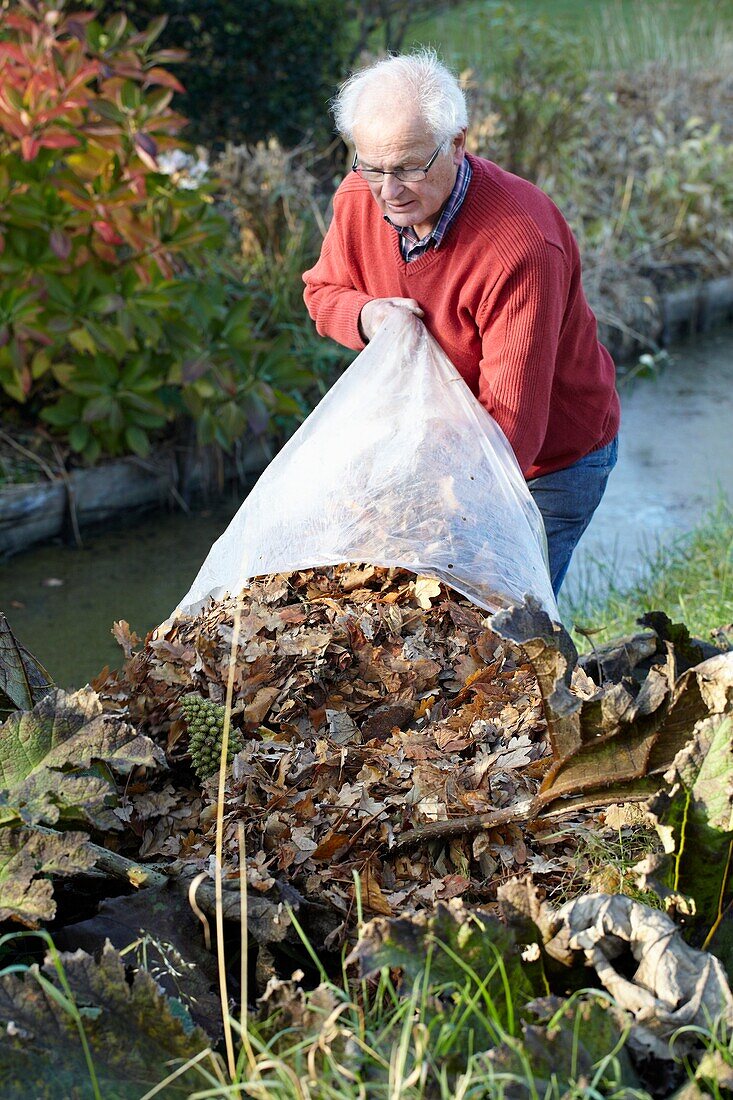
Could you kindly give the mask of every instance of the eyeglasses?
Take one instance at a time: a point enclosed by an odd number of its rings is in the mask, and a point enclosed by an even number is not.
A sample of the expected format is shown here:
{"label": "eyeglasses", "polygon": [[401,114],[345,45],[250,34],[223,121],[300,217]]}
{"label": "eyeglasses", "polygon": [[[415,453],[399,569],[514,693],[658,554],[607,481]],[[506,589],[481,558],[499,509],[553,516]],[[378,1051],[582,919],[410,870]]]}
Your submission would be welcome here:
{"label": "eyeglasses", "polygon": [[398,181],[409,183],[419,182],[426,178],[427,174],[445,144],[441,143],[435,150],[423,167],[409,168],[400,167],[392,171],[388,171],[371,168],[365,168],[357,164],[358,157],[355,153],[351,169],[368,182],[381,182],[386,175],[393,175]]}

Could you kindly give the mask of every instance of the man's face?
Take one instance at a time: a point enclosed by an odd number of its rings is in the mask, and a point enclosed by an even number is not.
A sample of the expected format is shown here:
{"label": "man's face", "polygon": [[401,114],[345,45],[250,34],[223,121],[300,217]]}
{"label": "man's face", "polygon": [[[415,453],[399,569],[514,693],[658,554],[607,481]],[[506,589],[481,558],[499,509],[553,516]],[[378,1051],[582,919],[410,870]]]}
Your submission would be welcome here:
{"label": "man's face", "polygon": [[[420,182],[403,183],[390,174],[383,177],[381,181],[369,183],[370,190],[382,213],[387,215],[394,224],[400,227],[413,226],[420,237],[425,236],[437,223],[441,210],[454,187],[457,170],[465,154],[465,130],[447,143],[430,168],[427,177]],[[416,117],[398,120],[390,119],[381,112],[367,121],[361,122],[353,129],[358,163],[365,167],[386,170],[421,167],[426,164],[435,150],[436,142],[423,120]]]}

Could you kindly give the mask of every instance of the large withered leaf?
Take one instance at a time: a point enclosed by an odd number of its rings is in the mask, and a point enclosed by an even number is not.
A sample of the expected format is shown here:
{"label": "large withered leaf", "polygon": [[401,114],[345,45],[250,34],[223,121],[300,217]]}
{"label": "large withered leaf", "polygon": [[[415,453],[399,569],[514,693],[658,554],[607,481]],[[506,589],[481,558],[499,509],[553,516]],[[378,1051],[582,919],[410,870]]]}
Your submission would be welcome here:
{"label": "large withered leaf", "polygon": [[663,611],[650,611],[637,620],[642,625],[651,627],[661,641],[673,643],[677,675],[681,675],[684,671],[720,653],[720,648],[706,641],[692,637],[684,623],[673,623]]}
{"label": "large withered leaf", "polygon": [[194,1021],[204,1028],[211,1037],[218,1037],[221,1025],[221,1003],[219,998],[215,955],[205,949],[201,926],[190,905],[185,884],[170,881],[161,888],[149,888],[103,901],[96,915],[84,921],[66,926],[53,934],[56,945],[66,950],[83,949],[95,956],[107,940],[120,951],[135,945],[126,955],[127,963],[145,958],[146,969],[152,973],[160,988],[170,996],[178,998],[188,1009]]}
{"label": "large withered leaf", "polygon": [[550,813],[575,806],[587,806],[649,797],[663,786],[663,775],[693,735],[697,723],[711,716],[723,715],[733,710],[733,653],[719,654],[684,672],[675,682],[673,678],[675,661],[671,650],[664,665],[652,668],[635,699],[620,685],[610,685],[603,694],[582,702],[580,714],[581,746],[567,758],[553,762],[535,800],[535,810]]}
{"label": "large withered leaf", "polygon": [[596,685],[601,686],[605,683],[618,683],[633,676],[642,665],[648,667],[648,662],[659,653],[659,638],[652,630],[644,633],[624,636],[613,640],[605,645],[594,648],[592,652],[579,657],[578,665],[593,678]]}
{"label": "large withered leaf", "polygon": [[[615,801],[647,798],[662,786],[662,775],[692,734],[696,722],[712,714],[724,713],[733,708],[733,655],[718,653],[675,678],[678,665],[673,644],[658,637],[654,646],[658,658],[642,679],[631,676],[641,661],[653,654],[648,633],[625,641],[595,665],[601,684],[583,697],[569,689],[575,650],[562,628],[550,622],[546,614],[529,601],[524,606],[500,612],[491,618],[492,629],[521,645],[530,658],[540,685],[554,759],[533,802],[533,814],[542,816]],[[619,683],[604,680],[604,668],[622,669],[627,675]],[[648,624],[669,625],[666,616],[649,617]],[[684,653],[698,652],[688,646]]]}
{"label": "large withered leaf", "polygon": [[[733,902],[733,753],[733,720],[719,718],[700,721],[692,740],[677,756],[665,778],[669,786],[652,800],[648,809],[664,844],[666,855],[650,855],[637,869],[642,887],[650,887],[663,897],[691,898],[694,902],[685,918],[685,937],[699,947],[713,927],[720,922]],[[733,957],[724,935],[717,950],[729,973],[733,975]]]}
{"label": "large withered leaf", "polygon": [[[526,1024],[522,1026],[521,1045],[503,1043],[493,1047],[484,1057],[489,1068],[501,1077],[500,1094],[505,1100],[528,1100],[532,1096],[576,1096],[579,1082],[593,1080],[598,1095],[625,1095],[627,1090],[638,1088],[640,1084],[622,1040],[625,1023],[624,1014],[606,1000],[590,994],[580,998],[562,1001],[558,998],[548,998],[549,1005],[554,1011],[547,1025]],[[615,1059],[609,1059],[608,1054],[612,1050],[616,1051]],[[622,1092],[618,1091],[618,1085],[626,1086]],[[544,1008],[543,1002],[538,1002],[538,1008]],[[607,1092],[603,1085],[611,1086]],[[531,1078],[528,1082],[528,1065]]]}
{"label": "large withered leaf", "polygon": [[46,876],[68,876],[83,872],[93,866],[96,858],[89,847],[87,835],[77,832],[58,833],[44,832],[22,827],[0,827],[0,921],[13,920],[30,927],[37,927],[40,922],[52,919],[56,910],[51,881]]}
{"label": "large withered leaf", "polygon": [[[670,1057],[669,1038],[678,1028],[710,1026],[711,1019],[722,1017],[728,1024],[733,1023],[733,998],[721,963],[710,954],[696,950],[684,941],[680,931],[668,915],[623,895],[587,894],[565,904],[556,914],[562,925],[546,950],[577,953],[594,969],[599,980],[620,1007],[630,1012],[635,1020],[631,1038],[636,1048],[662,1059]],[[679,1039],[682,1044],[695,1038],[689,1036]],[[629,952],[635,961],[632,966],[628,957]]]}
{"label": "large withered leaf", "polygon": [[11,715],[0,729],[0,789],[5,807],[0,808],[0,822],[19,817],[29,823],[54,823],[62,816],[106,829],[120,827],[120,822],[109,813],[117,793],[110,770],[124,775],[137,765],[156,767],[164,761],[161,751],[148,738],[138,734],[120,718],[104,714],[98,696],[90,689],[86,688],[71,694],[55,689],[41,699],[31,711]]}
{"label": "large withered leaf", "polygon": [[669,704],[669,708],[660,727],[659,736],[650,754],[649,767],[655,773],[661,773],[671,767],[677,754],[688,742],[697,723],[710,716],[722,715],[733,712],[733,652],[717,654],[688,669],[677,679]]}
{"label": "large withered leaf", "polygon": [[[208,1044],[206,1035],[172,1010],[168,998],[160,993],[152,976],[140,969],[129,984],[121,957],[107,944],[98,963],[83,951],[61,955],[61,961],[81,1017],[102,1096],[125,1100],[139,1100],[140,1096],[167,1077],[171,1070],[203,1050]],[[70,1014],[38,981],[38,973],[58,987],[58,976],[48,958],[41,971],[34,965],[26,975],[10,974],[0,978],[0,1071],[4,1100],[27,1100],[31,1097],[47,1100],[66,1100],[71,1096],[84,1100],[95,1096],[78,1032]],[[159,1094],[164,1097],[187,1097],[202,1080],[195,1070],[189,1070]]]}
{"label": "large withered leaf", "polygon": [[462,988],[467,980],[465,967],[469,967],[483,981],[501,1016],[506,1010],[506,980],[516,1002],[530,999],[534,992],[528,975],[523,968],[518,948],[513,935],[495,916],[484,911],[467,909],[460,900],[455,899],[446,904],[440,901],[433,911],[395,918],[376,917],[365,925],[347,963],[358,962],[362,977],[369,977],[384,967],[400,967],[403,972],[403,985],[409,991],[419,978],[426,975],[432,986]]}
{"label": "large withered leaf", "polygon": [[52,687],[51,678],[45,669],[15,637],[4,614],[0,612],[0,714],[13,709],[23,710],[32,708]]}

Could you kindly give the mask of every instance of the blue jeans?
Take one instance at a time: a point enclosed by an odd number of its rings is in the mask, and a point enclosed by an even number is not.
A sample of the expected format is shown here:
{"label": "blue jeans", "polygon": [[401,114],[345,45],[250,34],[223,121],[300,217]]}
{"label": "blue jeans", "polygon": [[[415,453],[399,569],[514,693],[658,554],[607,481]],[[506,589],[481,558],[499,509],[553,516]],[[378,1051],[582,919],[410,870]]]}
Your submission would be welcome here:
{"label": "blue jeans", "polygon": [[531,494],[543,517],[548,543],[550,571],[553,590],[557,596],[568,569],[573,551],[590,521],[604,493],[608,478],[617,461],[618,453],[618,437],[606,446],[591,452],[570,466],[546,475],[528,480],[527,484]]}

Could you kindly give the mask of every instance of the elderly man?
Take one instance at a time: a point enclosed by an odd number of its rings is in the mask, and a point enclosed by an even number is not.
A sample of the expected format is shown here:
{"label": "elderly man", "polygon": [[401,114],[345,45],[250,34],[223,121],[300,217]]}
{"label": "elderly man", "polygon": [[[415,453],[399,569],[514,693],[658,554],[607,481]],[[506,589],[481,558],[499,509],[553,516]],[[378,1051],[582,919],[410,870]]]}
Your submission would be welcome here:
{"label": "elderly man", "polygon": [[342,86],[333,106],[339,132],[356,147],[352,170],[335,193],[333,218],[317,264],[304,274],[306,304],[319,332],[352,349],[362,349],[392,310],[407,309],[421,317],[476,396],[505,432],[545,522],[553,587],[558,593],[575,547],[600,500],[616,460],[619,408],[612,357],[598,341],[596,322],[583,293],[578,248],[569,226],[549,198],[534,185],[506,172],[492,162],[466,153],[467,104],[457,81],[430,50],[388,58],[355,74]]}

